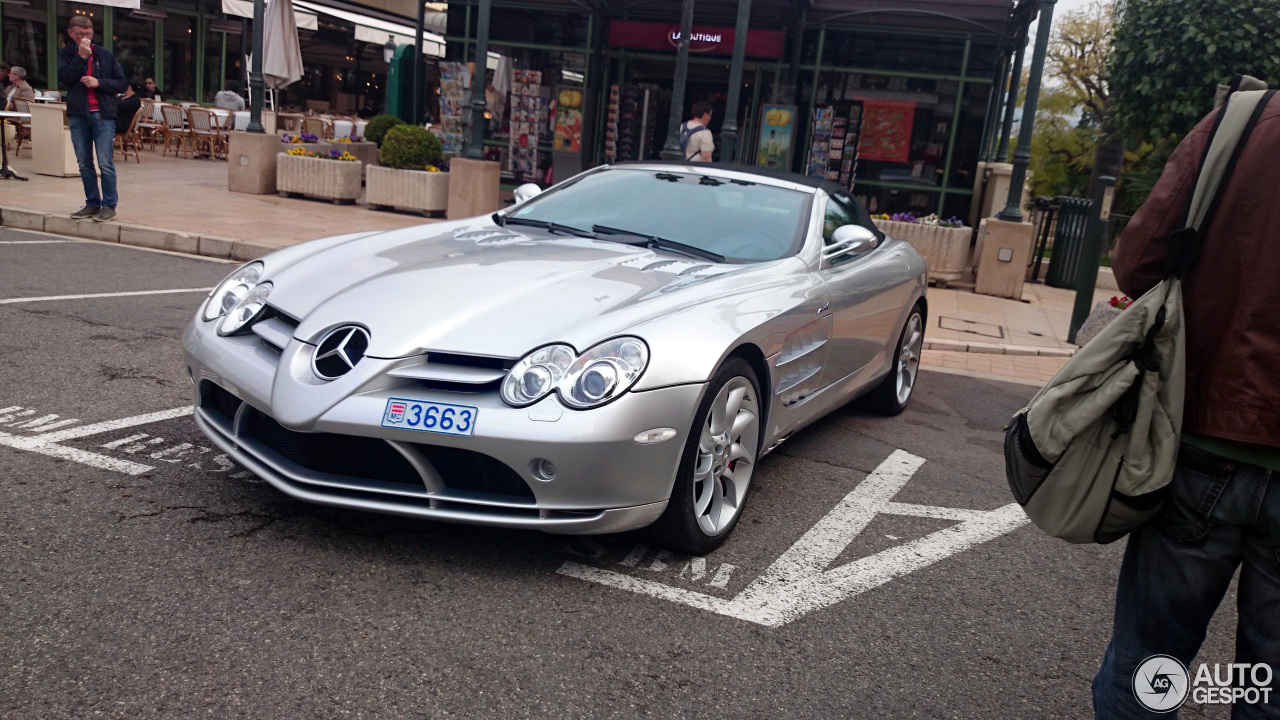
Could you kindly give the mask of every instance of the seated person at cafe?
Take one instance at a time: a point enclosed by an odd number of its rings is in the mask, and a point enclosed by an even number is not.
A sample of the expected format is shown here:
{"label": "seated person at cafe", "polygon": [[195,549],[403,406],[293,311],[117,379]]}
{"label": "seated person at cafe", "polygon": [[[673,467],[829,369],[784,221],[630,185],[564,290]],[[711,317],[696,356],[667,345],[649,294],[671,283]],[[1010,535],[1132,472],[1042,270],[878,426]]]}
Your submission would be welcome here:
{"label": "seated person at cafe", "polygon": [[26,80],[27,74],[24,68],[16,66],[7,69],[6,78],[7,86],[3,91],[3,99],[0,103],[0,109],[11,111],[16,110],[15,100],[33,101],[35,97],[35,91]]}
{"label": "seated person at cafe", "polygon": [[10,68],[9,64],[2,61],[0,61],[0,98],[4,97],[7,93],[9,86],[9,81],[8,76]]}
{"label": "seated person at cafe", "polygon": [[234,80],[228,80],[225,89],[217,93],[214,98],[214,107],[237,111],[241,111],[245,110],[245,102],[243,98],[239,93],[240,87],[238,81]]}
{"label": "seated person at cafe", "polygon": [[142,85],[142,89],[136,90],[140,97],[144,99],[155,99],[163,93],[158,88],[153,77],[147,77]]}
{"label": "seated person at cafe", "polygon": [[136,81],[131,81],[124,93],[119,96],[117,100],[116,134],[122,134],[128,131],[136,114],[140,110],[142,98],[135,90]]}

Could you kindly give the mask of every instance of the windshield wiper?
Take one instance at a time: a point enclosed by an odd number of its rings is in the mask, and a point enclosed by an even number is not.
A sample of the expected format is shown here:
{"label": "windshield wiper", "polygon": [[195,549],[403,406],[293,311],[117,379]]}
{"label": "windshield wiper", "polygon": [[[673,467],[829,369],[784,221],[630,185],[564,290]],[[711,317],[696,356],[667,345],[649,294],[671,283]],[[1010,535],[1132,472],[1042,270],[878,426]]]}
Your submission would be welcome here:
{"label": "windshield wiper", "polygon": [[597,233],[632,236],[643,239],[644,243],[627,243],[652,249],[662,249],[719,263],[726,261],[724,256],[713,252],[682,243],[657,236],[624,229],[596,224],[591,228]]}
{"label": "windshield wiper", "polygon": [[595,233],[559,223],[529,218],[507,217],[499,224],[503,226],[510,225],[522,225],[543,228],[555,232],[571,234],[579,237],[590,238],[596,238]]}

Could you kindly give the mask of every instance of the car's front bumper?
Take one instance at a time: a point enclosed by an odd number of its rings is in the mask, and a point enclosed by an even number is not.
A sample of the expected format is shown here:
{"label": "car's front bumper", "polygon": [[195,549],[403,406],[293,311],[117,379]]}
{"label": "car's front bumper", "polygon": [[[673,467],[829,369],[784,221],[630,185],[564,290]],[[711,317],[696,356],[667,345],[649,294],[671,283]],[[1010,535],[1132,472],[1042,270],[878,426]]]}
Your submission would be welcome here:
{"label": "car's front bumper", "polygon": [[[603,407],[581,412],[563,408],[554,395],[527,409],[507,407],[494,392],[464,393],[428,388],[419,383],[385,376],[386,370],[403,361],[366,358],[357,366],[361,376],[322,384],[309,375],[311,346],[291,338],[281,353],[250,336],[222,338],[197,319],[183,339],[194,388],[197,424],[224,452],[281,491],[300,500],[339,507],[448,521],[579,534],[616,532],[646,526],[658,518],[666,506],[683,449],[704,385],[686,385],[629,393]],[[450,448],[497,460],[524,484],[518,496],[444,488],[438,483],[384,482],[328,472],[312,463],[299,463],[278,445],[251,432],[250,413],[259,413],[281,427],[278,434],[297,439],[377,438],[406,458],[429,479],[435,471],[426,455],[438,448]],[[462,437],[380,426],[390,397],[477,406],[474,435]],[[637,434],[657,428],[674,428],[676,435],[663,443],[646,445],[635,442]],[[211,385],[223,390],[234,406],[243,401],[243,410],[220,411],[208,398]],[[547,459],[556,467],[555,479],[546,482],[534,473],[540,459]]]}

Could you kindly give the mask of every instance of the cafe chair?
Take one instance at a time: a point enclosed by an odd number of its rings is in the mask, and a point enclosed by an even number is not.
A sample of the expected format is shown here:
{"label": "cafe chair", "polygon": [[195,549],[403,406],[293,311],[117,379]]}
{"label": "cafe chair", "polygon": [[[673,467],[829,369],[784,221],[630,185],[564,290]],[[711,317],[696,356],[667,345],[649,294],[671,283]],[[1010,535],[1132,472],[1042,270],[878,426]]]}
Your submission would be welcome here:
{"label": "cafe chair", "polygon": [[138,128],[140,120],[143,116],[143,109],[139,109],[134,115],[126,131],[115,136],[113,144],[115,150],[122,153],[126,164],[128,159],[131,150],[136,160],[140,165],[140,149],[142,142]]}
{"label": "cafe chair", "polygon": [[[15,133],[13,142],[14,152],[14,157],[17,157],[24,142],[28,148],[31,148],[31,122],[30,118],[26,118],[19,120],[11,120],[7,123],[15,129]],[[22,113],[30,113],[30,105],[29,101],[18,99],[14,99],[14,111]],[[5,141],[1,137],[0,142]]]}
{"label": "cafe chair", "polygon": [[302,132],[314,135],[320,140],[332,139],[332,125],[327,121],[319,117],[308,116],[303,118],[302,123]]}
{"label": "cafe chair", "polygon": [[176,144],[175,154],[184,153],[189,159],[191,152],[191,134],[186,126],[187,120],[186,112],[181,107],[165,104],[160,106],[164,124],[165,146],[162,156],[167,156],[169,147]]}
{"label": "cafe chair", "polygon": [[163,119],[160,110],[160,103],[149,99],[144,99],[136,117],[137,135],[142,146],[149,145],[153,152],[156,144],[161,141],[164,129]]}
{"label": "cafe chair", "polygon": [[196,157],[200,156],[202,147],[207,149],[207,157],[215,158],[219,135],[218,124],[211,112],[207,109],[199,107],[190,107],[185,110],[189,120],[188,129],[192,146]]}

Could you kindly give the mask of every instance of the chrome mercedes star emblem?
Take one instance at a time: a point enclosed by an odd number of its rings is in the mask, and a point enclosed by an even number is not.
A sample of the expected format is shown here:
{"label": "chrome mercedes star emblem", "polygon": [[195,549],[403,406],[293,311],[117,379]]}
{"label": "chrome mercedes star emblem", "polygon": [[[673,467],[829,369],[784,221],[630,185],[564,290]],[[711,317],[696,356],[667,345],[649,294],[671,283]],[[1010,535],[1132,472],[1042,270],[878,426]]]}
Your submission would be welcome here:
{"label": "chrome mercedes star emblem", "polygon": [[312,361],[313,373],[326,380],[333,380],[346,374],[362,359],[368,348],[370,337],[366,330],[358,326],[349,325],[339,327],[330,331],[320,340]]}

